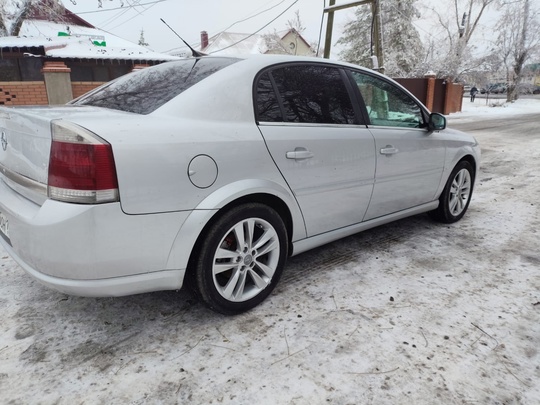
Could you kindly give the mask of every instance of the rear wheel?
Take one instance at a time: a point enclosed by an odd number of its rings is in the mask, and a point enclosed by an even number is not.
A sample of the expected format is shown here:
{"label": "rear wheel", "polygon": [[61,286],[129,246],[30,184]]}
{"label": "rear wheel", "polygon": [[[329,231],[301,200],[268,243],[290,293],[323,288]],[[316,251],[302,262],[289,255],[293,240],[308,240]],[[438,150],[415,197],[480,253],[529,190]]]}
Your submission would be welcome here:
{"label": "rear wheel", "polygon": [[206,234],[199,251],[199,258],[195,266],[195,284],[198,294],[211,309],[224,314],[237,314],[251,309],[264,300],[274,289],[282,273],[288,250],[287,232],[281,217],[272,209],[262,204],[248,203],[234,208],[219,217]]}
{"label": "rear wheel", "polygon": [[439,207],[430,213],[433,218],[445,223],[452,223],[461,219],[464,215],[468,208],[472,194],[475,174],[472,165],[466,161],[461,161],[453,170],[439,199]]}

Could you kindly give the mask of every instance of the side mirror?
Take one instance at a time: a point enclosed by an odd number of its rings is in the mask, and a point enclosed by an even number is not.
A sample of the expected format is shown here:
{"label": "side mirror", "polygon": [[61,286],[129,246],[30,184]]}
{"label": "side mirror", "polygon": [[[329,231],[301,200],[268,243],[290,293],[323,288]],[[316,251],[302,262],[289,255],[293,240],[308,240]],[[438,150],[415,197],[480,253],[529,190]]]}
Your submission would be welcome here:
{"label": "side mirror", "polygon": [[437,113],[431,113],[429,117],[428,127],[429,131],[440,131],[445,129],[446,127],[446,119],[443,114]]}

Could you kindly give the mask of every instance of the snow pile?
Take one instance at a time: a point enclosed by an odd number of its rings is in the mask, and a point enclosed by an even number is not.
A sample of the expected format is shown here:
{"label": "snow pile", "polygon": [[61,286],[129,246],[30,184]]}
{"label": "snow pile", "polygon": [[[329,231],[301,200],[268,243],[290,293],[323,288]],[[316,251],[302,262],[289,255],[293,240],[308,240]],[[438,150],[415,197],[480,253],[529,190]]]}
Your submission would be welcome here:
{"label": "snow pile", "polygon": [[528,114],[540,113],[540,99],[535,98],[519,99],[512,103],[507,103],[505,99],[499,99],[491,98],[486,100],[485,96],[481,97],[477,97],[474,103],[470,102],[468,97],[464,98],[461,112],[451,114],[450,118],[452,122],[469,122],[484,118]]}

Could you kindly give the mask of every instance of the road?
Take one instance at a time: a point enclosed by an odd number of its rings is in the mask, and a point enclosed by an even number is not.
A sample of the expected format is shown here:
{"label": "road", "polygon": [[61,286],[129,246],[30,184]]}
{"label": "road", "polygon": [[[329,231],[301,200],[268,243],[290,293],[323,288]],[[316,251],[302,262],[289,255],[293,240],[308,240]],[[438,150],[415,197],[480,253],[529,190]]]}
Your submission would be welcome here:
{"label": "road", "polygon": [[8,404],[177,404],[317,404],[321,403],[344,404],[535,404],[540,403],[540,242],[538,232],[540,228],[540,114],[465,123],[451,117],[450,124],[475,135],[483,147],[483,160],[470,209],[462,221],[453,225],[436,224],[423,214],[359,234],[290,259],[279,287],[264,304],[249,313],[234,317],[223,317],[207,310],[186,292],[166,292],[111,299],[74,298],[47,289],[32,281],[0,248],[0,402]]}

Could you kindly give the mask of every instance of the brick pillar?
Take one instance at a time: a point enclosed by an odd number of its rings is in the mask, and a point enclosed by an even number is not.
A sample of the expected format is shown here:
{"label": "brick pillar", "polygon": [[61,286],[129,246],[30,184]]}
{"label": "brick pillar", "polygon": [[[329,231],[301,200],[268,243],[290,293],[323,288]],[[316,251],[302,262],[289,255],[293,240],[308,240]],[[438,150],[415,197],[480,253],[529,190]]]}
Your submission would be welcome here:
{"label": "brick pillar", "polygon": [[202,50],[208,46],[209,44],[209,39],[207,31],[201,31],[200,36],[201,41],[200,48]]}
{"label": "brick pillar", "polygon": [[426,100],[425,106],[431,111],[433,108],[434,99],[435,91],[435,80],[436,76],[435,73],[434,73],[430,71],[425,74],[424,77],[427,81]]}
{"label": "brick pillar", "polygon": [[42,70],[44,76],[48,100],[49,104],[64,104],[73,99],[73,97],[70,74],[71,69],[66,66],[64,62],[49,62],[44,63]]}

